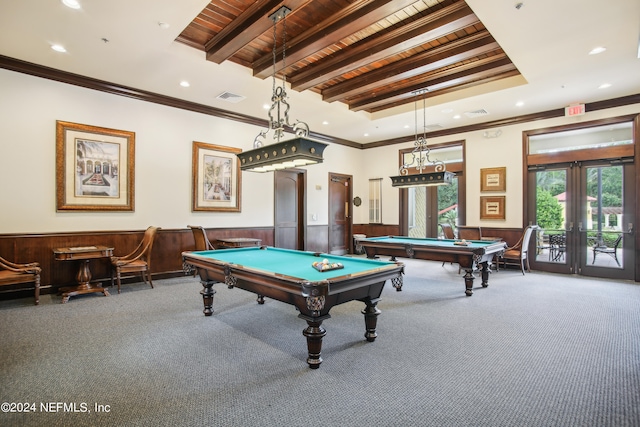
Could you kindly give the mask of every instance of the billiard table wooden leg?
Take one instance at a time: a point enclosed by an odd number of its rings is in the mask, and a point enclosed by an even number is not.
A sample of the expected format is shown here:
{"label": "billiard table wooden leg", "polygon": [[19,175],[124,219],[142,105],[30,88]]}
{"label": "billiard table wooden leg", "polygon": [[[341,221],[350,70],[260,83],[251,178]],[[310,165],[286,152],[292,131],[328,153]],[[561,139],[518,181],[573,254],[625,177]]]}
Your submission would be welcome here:
{"label": "billiard table wooden leg", "polygon": [[472,296],[473,292],[473,285],[474,277],[472,271],[472,269],[465,269],[464,282],[465,280],[465,294],[468,296]]}
{"label": "billiard table wooden leg", "polygon": [[364,336],[368,342],[373,342],[377,338],[377,334],[376,330],[377,326],[377,317],[381,312],[376,306],[379,301],[379,299],[369,301],[365,302],[367,307],[361,311],[365,318],[365,323],[366,331]]}
{"label": "billiard table wooden leg", "polygon": [[323,338],[326,334],[326,330],[322,326],[323,320],[329,317],[328,315],[320,318],[311,318],[301,314],[300,317],[306,320],[308,327],[303,331],[303,335],[307,338],[308,355],[307,362],[311,369],[317,369],[323,361],[321,357],[322,342]]}
{"label": "billiard table wooden leg", "polygon": [[482,286],[484,287],[488,287],[488,281],[490,270],[490,268],[488,262],[482,262],[481,264],[481,268]]}
{"label": "billiard table wooden leg", "polygon": [[201,281],[203,288],[200,292],[203,298],[204,308],[203,313],[204,311],[205,316],[210,316],[213,314],[212,303],[213,305],[214,294],[217,292],[212,288],[215,281]]}

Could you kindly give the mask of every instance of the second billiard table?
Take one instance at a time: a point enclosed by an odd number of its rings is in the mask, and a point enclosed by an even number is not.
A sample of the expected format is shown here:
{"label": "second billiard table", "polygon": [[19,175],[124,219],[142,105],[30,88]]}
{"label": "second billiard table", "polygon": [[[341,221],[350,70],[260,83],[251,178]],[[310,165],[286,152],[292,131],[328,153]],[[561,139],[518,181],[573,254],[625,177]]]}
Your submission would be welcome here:
{"label": "second billiard table", "polygon": [[[397,257],[401,257],[457,263],[465,270],[464,280],[465,284],[465,294],[470,297],[473,293],[473,283],[474,279],[473,272],[474,267],[480,268],[482,277],[482,287],[488,287],[489,268],[493,258],[502,255],[507,246],[505,242],[496,240],[486,241],[467,241],[465,246],[460,241],[451,239],[417,238],[398,236],[383,236],[379,237],[360,239],[358,243],[364,248],[368,258],[375,258],[379,255],[391,256],[393,261]],[[400,285],[396,290],[402,290]]]}
{"label": "second billiard table", "polygon": [[[308,355],[307,362],[310,368],[318,368],[322,362],[321,353],[322,341],[327,332],[321,324],[330,317],[329,312],[333,306],[355,300],[362,301],[366,305],[362,311],[365,322],[365,339],[371,342],[376,339],[377,316],[381,313],[377,306],[386,280],[394,282],[402,281],[403,263],[340,256],[262,246],[208,251],[182,252],[183,262],[196,268],[201,280],[205,316],[213,315],[213,284],[223,282],[230,288],[237,287],[257,294],[259,304],[264,303],[264,296],[296,306],[299,316],[306,321],[308,326],[302,333],[307,339]],[[329,264],[340,264],[341,268],[324,271],[319,271],[311,265],[315,262],[321,262],[326,259]]]}

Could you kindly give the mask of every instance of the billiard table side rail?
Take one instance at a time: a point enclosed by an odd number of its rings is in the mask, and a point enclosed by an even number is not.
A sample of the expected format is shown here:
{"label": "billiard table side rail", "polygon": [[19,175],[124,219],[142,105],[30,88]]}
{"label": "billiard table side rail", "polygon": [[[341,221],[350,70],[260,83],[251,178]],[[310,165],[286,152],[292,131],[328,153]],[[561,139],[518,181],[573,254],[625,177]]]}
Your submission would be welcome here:
{"label": "billiard table side rail", "polygon": [[499,241],[487,244],[483,244],[481,247],[457,245],[451,248],[439,245],[431,245],[413,244],[400,241],[393,241],[394,236],[386,236],[378,239],[386,238],[389,240],[381,241],[363,239],[360,242],[366,253],[368,258],[374,258],[380,255],[385,256],[406,258],[430,260],[444,262],[452,262],[460,264],[464,268],[472,268],[474,263],[479,264],[483,262],[491,262],[494,256],[501,256],[504,252],[507,246],[505,242]]}

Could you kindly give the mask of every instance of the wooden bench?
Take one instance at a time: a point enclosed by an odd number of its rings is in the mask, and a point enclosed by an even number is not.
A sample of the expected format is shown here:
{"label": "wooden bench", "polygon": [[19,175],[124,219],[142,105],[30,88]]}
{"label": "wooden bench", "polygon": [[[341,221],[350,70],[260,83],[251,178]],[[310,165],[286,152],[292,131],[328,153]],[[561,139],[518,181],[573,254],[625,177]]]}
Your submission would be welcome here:
{"label": "wooden bench", "polygon": [[0,257],[0,286],[18,284],[31,283],[35,283],[35,305],[39,305],[40,287],[40,277],[41,269],[38,263],[17,264],[6,260]]}

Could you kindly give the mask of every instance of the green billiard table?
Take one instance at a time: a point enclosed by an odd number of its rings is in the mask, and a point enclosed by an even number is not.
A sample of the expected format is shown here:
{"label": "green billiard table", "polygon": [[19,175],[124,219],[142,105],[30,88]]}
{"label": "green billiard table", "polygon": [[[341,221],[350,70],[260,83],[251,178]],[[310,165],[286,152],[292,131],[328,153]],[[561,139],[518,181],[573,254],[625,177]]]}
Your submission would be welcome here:
{"label": "green billiard table", "polygon": [[[259,303],[264,303],[264,296],[296,306],[299,316],[306,321],[309,326],[302,332],[307,339],[308,353],[307,362],[310,368],[318,368],[322,362],[321,353],[322,339],[327,334],[321,322],[330,317],[329,312],[331,307],[357,299],[365,304],[363,311],[366,329],[365,340],[372,342],[377,336],[376,330],[377,320],[380,311],[377,307],[386,280],[402,283],[403,263],[340,256],[262,246],[208,251],[182,252],[183,262],[196,268],[201,280],[205,316],[211,316],[213,312],[214,283],[224,282],[229,288],[240,288],[257,294]],[[315,262],[322,262],[326,259],[329,265],[339,264],[339,268],[319,271],[311,265]]]}
{"label": "green billiard table", "polygon": [[[497,240],[467,241],[465,246],[461,241],[450,239],[422,238],[415,238],[399,236],[384,236],[361,239],[357,242],[364,248],[368,258],[373,259],[380,255],[391,256],[392,261],[397,257],[401,257],[457,263],[465,270],[464,280],[465,284],[465,294],[470,297],[473,293],[473,285],[474,277],[472,273],[475,266],[481,270],[483,288],[488,286],[489,267],[494,257],[500,256],[508,246],[502,241]],[[398,292],[402,287],[397,287]]]}

